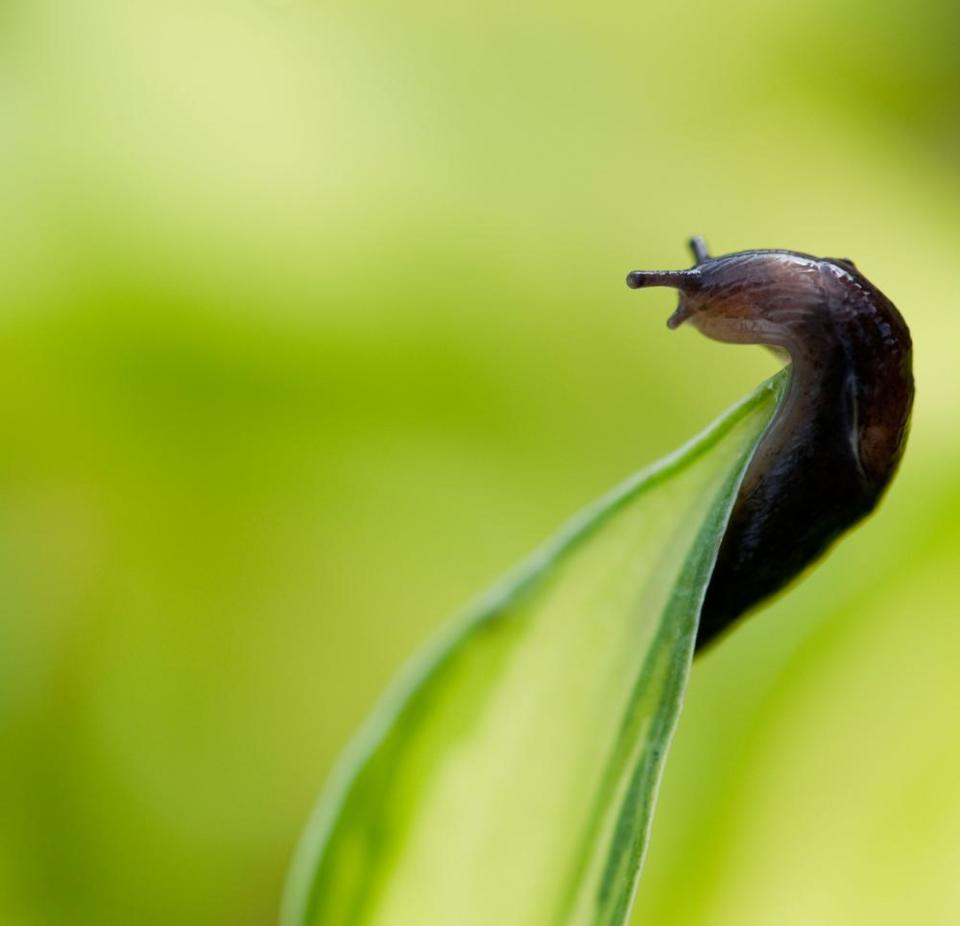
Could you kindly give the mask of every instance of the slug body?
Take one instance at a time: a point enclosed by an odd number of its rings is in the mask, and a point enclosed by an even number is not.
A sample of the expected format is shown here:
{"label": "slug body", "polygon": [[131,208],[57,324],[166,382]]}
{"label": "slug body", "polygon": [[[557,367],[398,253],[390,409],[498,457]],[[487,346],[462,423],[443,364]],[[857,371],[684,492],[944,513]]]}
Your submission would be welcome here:
{"label": "slug body", "polygon": [[687,321],[709,337],[723,342],[761,344],[790,355],[787,390],[745,473],[720,549],[701,613],[697,649],[702,648],[741,615],[781,589],[821,555],[844,532],[872,512],[894,474],[904,450],[913,398],[912,347],[908,328],[895,306],[846,259],[818,258],[790,251],[756,250],[710,258],[701,238],[690,242],[697,264],[686,271],[635,271],[627,277],[629,287],[670,286],[680,290],[680,304],[667,323],[672,329]]}

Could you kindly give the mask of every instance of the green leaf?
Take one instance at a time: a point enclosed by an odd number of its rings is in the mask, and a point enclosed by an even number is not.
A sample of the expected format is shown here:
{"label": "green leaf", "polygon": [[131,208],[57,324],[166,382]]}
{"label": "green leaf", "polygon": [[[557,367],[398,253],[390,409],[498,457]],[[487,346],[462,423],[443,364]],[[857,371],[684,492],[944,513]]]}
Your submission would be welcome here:
{"label": "green leaf", "polygon": [[558,924],[620,925],[627,917],[641,866],[663,761],[681,707],[703,594],[743,471],[779,400],[785,373],[769,381],[681,451],[626,482],[580,516],[439,641],[385,697],[335,775],[301,844],[291,873],[282,918],[283,926],[551,926]]}

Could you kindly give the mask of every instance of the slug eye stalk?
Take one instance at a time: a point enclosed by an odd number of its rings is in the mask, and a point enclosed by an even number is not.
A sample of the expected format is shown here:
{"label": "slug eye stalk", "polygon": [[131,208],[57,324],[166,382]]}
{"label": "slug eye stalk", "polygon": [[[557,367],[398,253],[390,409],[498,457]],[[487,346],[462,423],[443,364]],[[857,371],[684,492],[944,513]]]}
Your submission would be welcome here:
{"label": "slug eye stalk", "polygon": [[632,289],[655,287],[671,287],[686,293],[696,292],[700,287],[699,275],[695,269],[675,271],[646,271],[636,270],[629,273],[626,278],[627,286]]}

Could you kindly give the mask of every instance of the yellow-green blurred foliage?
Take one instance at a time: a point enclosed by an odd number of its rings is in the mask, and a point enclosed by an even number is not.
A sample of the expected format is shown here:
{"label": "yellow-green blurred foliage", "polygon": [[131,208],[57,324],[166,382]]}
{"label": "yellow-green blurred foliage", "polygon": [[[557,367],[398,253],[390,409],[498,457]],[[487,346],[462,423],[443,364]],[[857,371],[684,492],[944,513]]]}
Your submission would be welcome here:
{"label": "yellow-green blurred foliage", "polygon": [[766,354],[664,329],[670,294],[627,292],[622,279],[630,267],[685,266],[684,237],[702,231],[716,251],[778,246],[852,258],[901,307],[915,334],[918,401],[905,465],[882,509],[802,585],[698,661],[666,778],[634,924],[955,924],[960,918],[960,431],[956,367],[960,341],[960,10],[954,2],[670,3],[405,3],[64,0],[5,0],[0,20],[0,920],[11,926],[272,924],[289,852],[330,764],[394,670],[442,620],[601,491],[684,441],[776,367]]}

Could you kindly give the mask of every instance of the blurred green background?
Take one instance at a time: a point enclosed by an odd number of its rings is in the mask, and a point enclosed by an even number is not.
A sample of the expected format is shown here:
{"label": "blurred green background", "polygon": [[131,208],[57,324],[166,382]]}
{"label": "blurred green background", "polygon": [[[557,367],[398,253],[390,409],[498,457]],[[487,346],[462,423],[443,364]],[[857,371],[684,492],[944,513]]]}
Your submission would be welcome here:
{"label": "blurred green background", "polygon": [[703,232],[716,252],[774,246],[852,258],[901,308],[915,333],[918,398],[908,456],[884,506],[807,580],[697,663],[665,781],[634,924],[955,924],[960,918],[960,445],[957,355],[960,338],[960,8],[953,2],[672,3],[409,3],[5,0],[0,16],[0,918],[11,926],[273,924],[288,856],[330,765],[396,668],[448,616],[603,490],[687,439],[777,367],[760,348],[729,348],[663,325],[674,298],[627,292],[622,277],[632,267],[686,266],[685,237]]}

